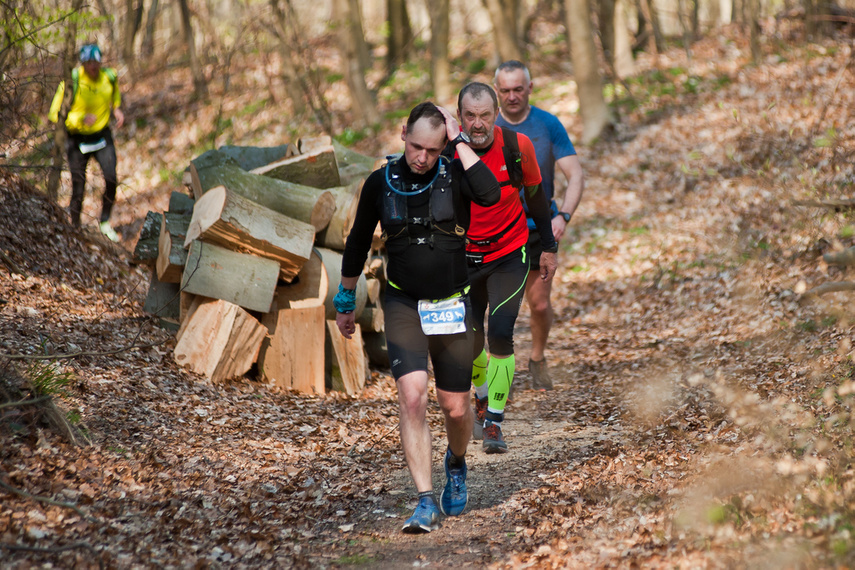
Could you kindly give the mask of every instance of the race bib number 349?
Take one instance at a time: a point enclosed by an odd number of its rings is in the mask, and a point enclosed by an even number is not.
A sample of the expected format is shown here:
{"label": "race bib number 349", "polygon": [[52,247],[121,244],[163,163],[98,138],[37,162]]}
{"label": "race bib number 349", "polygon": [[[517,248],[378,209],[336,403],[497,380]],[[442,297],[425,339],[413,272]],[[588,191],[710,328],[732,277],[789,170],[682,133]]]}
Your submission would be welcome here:
{"label": "race bib number 349", "polygon": [[421,299],[418,303],[418,311],[423,331],[426,335],[436,335],[455,334],[465,332],[466,328],[465,319],[465,305],[462,299],[458,297],[435,302]]}

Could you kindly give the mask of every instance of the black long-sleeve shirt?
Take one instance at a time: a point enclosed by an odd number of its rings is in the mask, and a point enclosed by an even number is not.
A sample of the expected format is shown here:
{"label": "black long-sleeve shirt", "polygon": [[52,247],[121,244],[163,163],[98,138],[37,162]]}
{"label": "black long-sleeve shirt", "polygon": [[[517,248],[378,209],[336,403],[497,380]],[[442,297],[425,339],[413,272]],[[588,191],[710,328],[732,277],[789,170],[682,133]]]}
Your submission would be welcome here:
{"label": "black long-sleeve shirt", "polygon": [[[413,299],[442,299],[462,291],[469,281],[463,240],[442,240],[432,245],[414,245],[399,239],[386,243],[389,260],[387,275],[390,282]],[[342,263],[342,276],[355,277],[362,272],[374,231],[382,216],[383,194],[387,187],[384,167],[373,172],[364,183],[358,205],[354,223],[346,242]],[[470,218],[470,206],[472,202],[489,207],[498,201],[501,193],[498,182],[490,170],[480,160],[466,171],[459,160],[455,159],[450,164],[456,223],[467,230]],[[407,198],[409,217],[429,217],[429,190]],[[438,165],[424,175],[413,174],[404,163],[402,177],[406,188],[413,183],[422,186],[431,182],[435,176]]]}

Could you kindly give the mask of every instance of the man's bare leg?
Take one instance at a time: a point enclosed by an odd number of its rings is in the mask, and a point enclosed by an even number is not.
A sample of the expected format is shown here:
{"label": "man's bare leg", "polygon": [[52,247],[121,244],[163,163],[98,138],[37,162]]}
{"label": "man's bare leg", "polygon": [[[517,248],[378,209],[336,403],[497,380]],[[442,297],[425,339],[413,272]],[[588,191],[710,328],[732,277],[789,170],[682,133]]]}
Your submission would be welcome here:
{"label": "man's bare leg", "polygon": [[526,284],[526,297],[530,310],[531,347],[530,359],[534,361],[543,361],[545,350],[554,315],[550,299],[552,280],[545,281],[540,278],[539,270],[529,271]]}
{"label": "man's bare leg", "polygon": [[428,375],[426,371],[416,371],[400,377],[397,382],[400,411],[399,424],[400,435],[405,456],[410,473],[416,488],[419,493],[432,490],[431,467],[431,435],[429,426],[426,419],[426,413],[428,398]]}

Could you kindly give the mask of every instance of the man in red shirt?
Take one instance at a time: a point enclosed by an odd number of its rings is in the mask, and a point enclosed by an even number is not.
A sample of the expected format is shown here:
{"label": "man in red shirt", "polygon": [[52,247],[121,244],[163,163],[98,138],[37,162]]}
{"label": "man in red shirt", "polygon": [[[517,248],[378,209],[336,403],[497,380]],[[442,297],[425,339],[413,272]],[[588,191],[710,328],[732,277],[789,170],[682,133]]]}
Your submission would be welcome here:
{"label": "man in red shirt", "polygon": [[[496,176],[501,188],[501,198],[496,205],[485,207],[473,204],[466,248],[471,288],[470,294],[476,331],[476,339],[472,380],[476,393],[476,417],[473,435],[477,438],[483,437],[483,448],[488,453],[503,453],[508,450],[500,429],[515,370],[513,331],[524,293],[529,264],[526,248],[528,228],[521,198],[525,200],[530,215],[544,236],[540,265],[541,279],[551,279],[556,269],[557,244],[551,237],[551,219],[548,202],[541,188],[541,177],[532,143],[526,136],[495,126],[499,108],[496,94],[488,84],[474,82],[465,86],[458,95],[458,114],[463,132],[470,140],[469,145]],[[487,318],[486,340],[484,324],[485,314]]]}

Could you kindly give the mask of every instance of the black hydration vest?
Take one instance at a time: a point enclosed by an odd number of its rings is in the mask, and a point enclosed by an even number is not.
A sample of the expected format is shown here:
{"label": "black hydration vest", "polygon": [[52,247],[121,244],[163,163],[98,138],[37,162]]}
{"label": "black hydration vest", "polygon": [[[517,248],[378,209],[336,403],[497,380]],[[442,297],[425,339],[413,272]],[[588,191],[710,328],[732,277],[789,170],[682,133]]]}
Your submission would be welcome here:
{"label": "black hydration vest", "polygon": [[[464,228],[459,225],[454,206],[450,162],[445,156],[439,156],[436,177],[425,187],[409,191],[403,186],[402,171],[404,164],[401,158],[388,157],[385,169],[386,186],[383,192],[382,224],[383,230],[382,238],[384,242],[405,239],[409,245],[425,245],[434,246],[435,238],[448,239],[464,242],[466,233]],[[425,191],[429,192],[429,217],[409,217],[407,203],[409,196],[420,194]]]}

